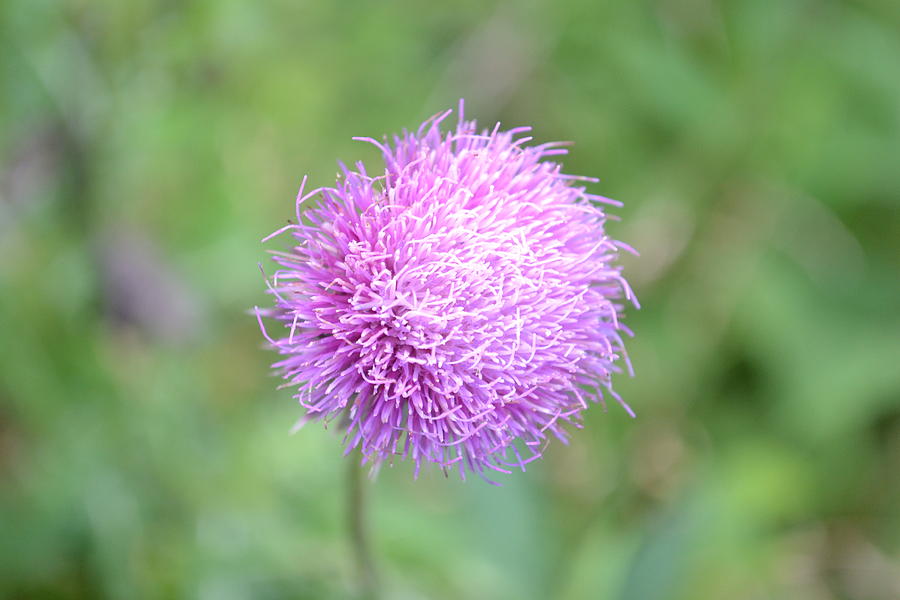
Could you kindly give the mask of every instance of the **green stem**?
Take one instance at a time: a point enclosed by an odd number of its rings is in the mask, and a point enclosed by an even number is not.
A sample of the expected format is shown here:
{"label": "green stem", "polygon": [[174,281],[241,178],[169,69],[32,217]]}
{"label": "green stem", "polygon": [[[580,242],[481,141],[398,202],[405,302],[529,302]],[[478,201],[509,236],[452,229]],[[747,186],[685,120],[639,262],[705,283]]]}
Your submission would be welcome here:
{"label": "green stem", "polygon": [[358,577],[361,597],[367,600],[377,600],[379,595],[376,574],[369,544],[366,524],[365,503],[365,492],[366,484],[360,457],[356,452],[347,457],[349,465],[348,472],[348,519],[351,541]]}

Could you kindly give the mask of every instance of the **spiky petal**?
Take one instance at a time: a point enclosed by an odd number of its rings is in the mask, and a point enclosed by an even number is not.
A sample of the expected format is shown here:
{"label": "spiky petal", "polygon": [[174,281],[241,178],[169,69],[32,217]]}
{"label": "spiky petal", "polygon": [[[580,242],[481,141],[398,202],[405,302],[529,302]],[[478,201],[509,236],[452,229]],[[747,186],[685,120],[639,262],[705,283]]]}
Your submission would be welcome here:
{"label": "spiky petal", "polygon": [[[632,414],[611,388],[611,376],[626,359],[623,346],[622,299],[636,302],[615,261],[623,245],[605,235],[606,214],[599,204],[615,202],[588,194],[579,182],[590,179],[564,175],[549,157],[566,153],[559,143],[528,146],[527,128],[479,132],[474,121],[465,121],[461,115],[455,131],[442,134],[441,125],[450,110],[427,121],[416,132],[394,137],[392,143],[363,138],[381,149],[386,167],[380,176],[370,176],[361,162],[355,170],[344,167],[336,185],[297,195],[297,222],[275,233],[289,231],[296,243],[290,251],[273,253],[279,268],[268,284],[276,306],[257,313],[282,323],[280,338],[266,337],[283,358],[272,366],[294,387],[305,412],[304,420],[343,417],[348,452],[357,447],[375,466],[396,455],[414,460],[416,475],[423,460],[484,475],[485,469],[507,472],[539,457],[549,434],[566,441],[565,423],[578,426],[581,411],[608,394]],[[301,212],[301,205],[316,196],[319,203]]]}

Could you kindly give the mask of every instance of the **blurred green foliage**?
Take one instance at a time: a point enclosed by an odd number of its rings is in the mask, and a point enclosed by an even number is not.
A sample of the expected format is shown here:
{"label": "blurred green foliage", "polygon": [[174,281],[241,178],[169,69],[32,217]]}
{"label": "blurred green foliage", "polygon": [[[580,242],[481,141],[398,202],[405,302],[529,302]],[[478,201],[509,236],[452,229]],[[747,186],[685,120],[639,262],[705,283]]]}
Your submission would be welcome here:
{"label": "blurred green foliage", "polygon": [[349,137],[395,132],[466,98],[468,113],[485,123],[534,124],[538,140],[576,140],[566,170],[601,176],[597,191],[626,202],[611,232],[643,252],[625,266],[644,308],[628,313],[636,378],[618,377],[617,386],[639,415],[593,409],[570,445],[552,444],[545,460],[493,487],[427,472],[415,483],[408,463],[384,469],[370,489],[372,532],[386,598],[581,599],[897,599],[900,595],[900,18],[895,0],[563,0],[539,3],[372,1],[313,2],[16,0],[0,3],[0,597],[21,598],[345,598],[356,593],[343,509],[344,469],[339,433],[312,427],[286,435],[300,411],[287,390],[277,391],[249,307],[267,302],[257,263],[266,259],[259,240],[292,215],[294,193],[304,172],[319,186],[332,180],[336,158],[377,160],[372,150]]}

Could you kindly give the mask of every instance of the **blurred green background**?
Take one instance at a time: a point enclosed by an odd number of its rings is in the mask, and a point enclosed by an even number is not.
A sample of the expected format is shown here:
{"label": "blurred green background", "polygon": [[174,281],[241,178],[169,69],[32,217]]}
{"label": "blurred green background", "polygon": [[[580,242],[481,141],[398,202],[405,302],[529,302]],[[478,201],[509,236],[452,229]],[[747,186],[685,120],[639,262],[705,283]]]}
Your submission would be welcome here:
{"label": "blurred green background", "polygon": [[602,177],[595,191],[626,202],[609,231],[643,253],[625,266],[644,308],[628,312],[635,377],[618,376],[617,387],[639,414],[633,421],[617,407],[592,409],[570,445],[552,444],[544,460],[494,486],[445,478],[432,468],[414,483],[409,463],[385,469],[370,488],[372,536],[386,599],[900,599],[900,4],[892,0],[563,0],[539,3],[372,1],[317,2],[9,0],[0,4],[0,596],[11,598],[347,598],[357,593],[344,516],[346,465],[338,433],[315,426],[287,435],[300,410],[267,369],[273,359],[246,308],[268,302],[257,263],[268,259],[260,239],[292,217],[294,194],[305,172],[316,186],[333,182],[337,159],[377,161],[376,153],[350,136],[390,134],[467,98],[467,112],[485,124],[534,125],[537,140],[576,140],[565,170]]}

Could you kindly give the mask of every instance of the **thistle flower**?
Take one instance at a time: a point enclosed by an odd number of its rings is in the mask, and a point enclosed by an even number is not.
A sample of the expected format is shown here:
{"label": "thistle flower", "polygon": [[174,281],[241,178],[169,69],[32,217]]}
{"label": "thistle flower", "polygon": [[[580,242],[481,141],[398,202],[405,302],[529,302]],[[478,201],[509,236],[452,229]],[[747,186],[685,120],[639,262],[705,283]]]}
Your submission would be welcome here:
{"label": "thistle flower", "polygon": [[[562,174],[560,165],[546,158],[567,153],[560,142],[528,146],[527,127],[478,131],[474,121],[464,121],[462,101],[456,130],[443,134],[440,126],[452,110],[431,118],[415,131],[383,142],[363,137],[381,151],[385,164],[382,175],[372,176],[360,161],[354,171],[342,164],[336,185],[304,193],[305,177],[296,201],[296,221],[265,239],[289,231],[295,243],[290,251],[272,253],[279,268],[267,282],[275,307],[256,311],[263,334],[282,357],[274,366],[306,411],[297,428],[310,419],[328,421],[342,414],[347,454],[357,447],[374,468],[395,456],[412,459],[417,477],[422,461],[484,476],[486,468],[506,473],[539,457],[550,435],[566,441],[566,424],[578,427],[582,411],[609,394],[633,417],[631,410],[612,389],[611,376],[627,360],[621,335],[631,333],[621,322],[624,298],[638,305],[616,262],[620,249],[631,249],[605,235],[606,214],[599,204],[620,204],[588,193],[580,182],[597,180]],[[278,320],[280,337],[270,337],[261,318]],[[307,200],[317,197],[318,205],[300,210]]]}

